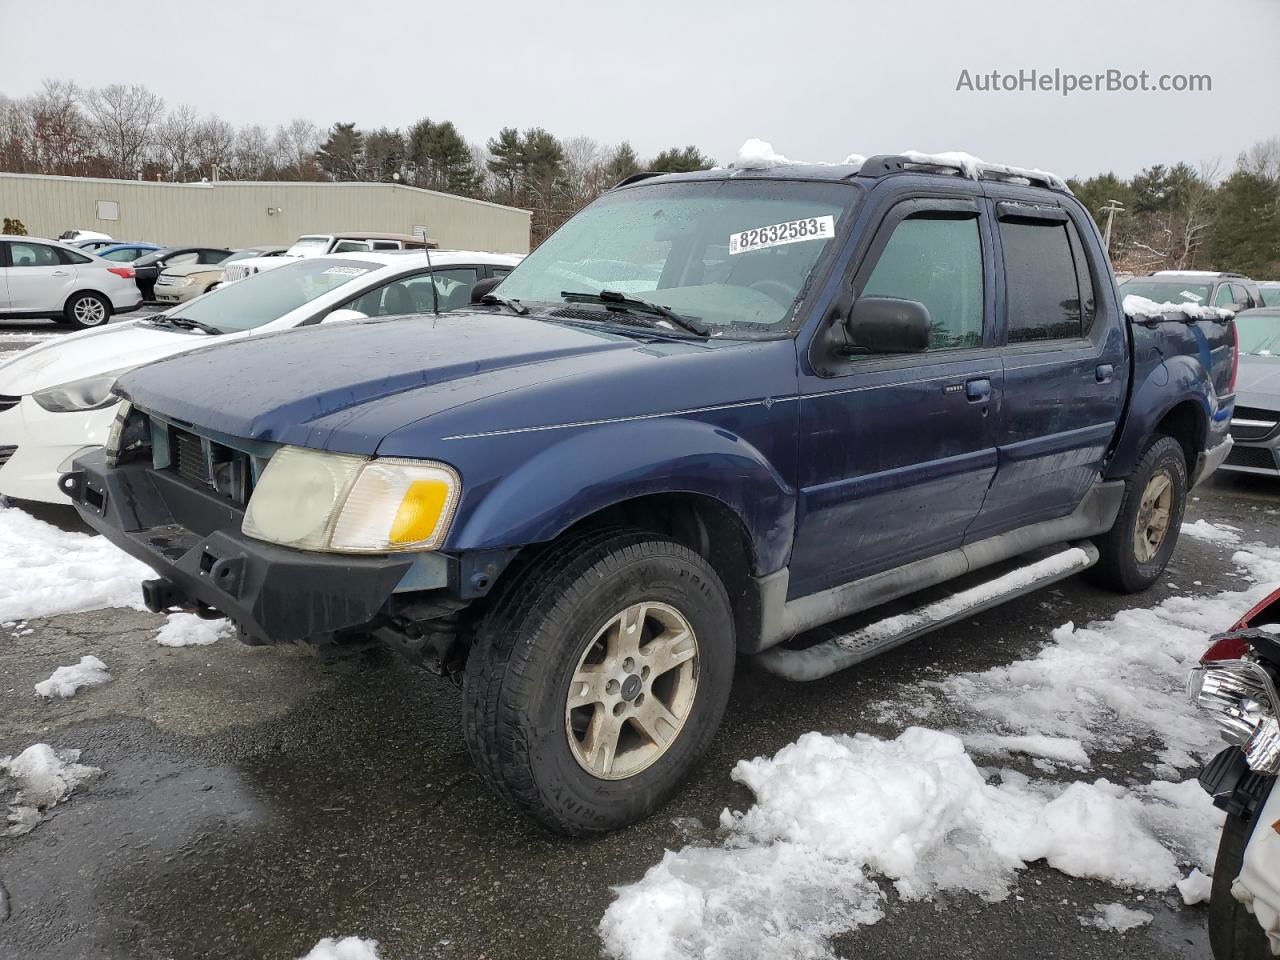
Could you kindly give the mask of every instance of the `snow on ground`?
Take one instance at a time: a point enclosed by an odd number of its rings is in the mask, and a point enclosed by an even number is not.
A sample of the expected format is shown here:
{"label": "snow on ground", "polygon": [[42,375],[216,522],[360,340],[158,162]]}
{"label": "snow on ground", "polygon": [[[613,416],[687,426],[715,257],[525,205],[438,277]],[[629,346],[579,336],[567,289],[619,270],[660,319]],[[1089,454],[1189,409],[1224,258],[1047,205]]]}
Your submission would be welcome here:
{"label": "snow on ground", "polygon": [[205,620],[192,613],[171,613],[163,627],[157,632],[156,641],[161,645],[175,647],[211,644],[230,635],[231,625],[227,619]]}
{"label": "snow on ground", "polygon": [[339,940],[332,938],[324,938],[307,954],[299,960],[380,960],[376,941],[349,936]]}
{"label": "snow on ground", "polygon": [[1096,915],[1089,918],[1081,918],[1081,923],[1108,931],[1122,933],[1146,925],[1154,919],[1153,915],[1147,912],[1128,908],[1118,903],[1095,904]]}
{"label": "snow on ground", "polygon": [[1176,885],[1186,906],[1210,901],[1212,885],[1212,877],[1202,872],[1198,869],[1193,869],[1190,874]]}
{"label": "snow on ground", "polygon": [[1192,523],[1183,523],[1180,529],[1181,535],[1207,541],[1234,545],[1240,542],[1240,529],[1228,524],[1212,523],[1204,519],[1199,519]]}
{"label": "snow on ground", "polygon": [[[599,927],[605,951],[624,960],[746,960],[783,955],[828,957],[831,936],[881,919],[886,880],[906,900],[928,899],[940,891],[966,891],[992,901],[1009,896],[1018,871],[1038,859],[1071,876],[1102,880],[1127,889],[1168,890],[1175,886],[1188,903],[1202,896],[1224,818],[1195,782],[1181,777],[1221,746],[1215,731],[1182,699],[1185,674],[1205,650],[1209,636],[1237,619],[1280,578],[1280,550],[1254,543],[1231,557],[1257,585],[1208,597],[1173,596],[1151,609],[1126,609],[1108,621],[1057,627],[1036,657],[903,690],[902,701],[879,704],[882,720],[904,722],[937,712],[968,717],[961,731],[944,732],[911,725],[895,739],[809,733],[773,756],[739,762],[731,775],[754,793],[753,806],[721,815],[722,844],[671,850],[637,882],[619,888]],[[1033,779],[1013,769],[979,767],[970,756],[1031,755],[1038,770],[1059,762],[1084,771],[1093,752],[1113,751],[1149,742],[1156,744],[1155,780],[1146,784]],[[1152,918],[1118,904],[1103,904],[1088,922],[1117,931]]]}
{"label": "snow on ground", "polygon": [[139,583],[154,575],[150,569],[122,552],[103,537],[65,531],[33,517],[17,507],[0,507],[0,621],[15,621],[108,607],[143,608]]}
{"label": "snow on ground", "polygon": [[48,679],[35,684],[34,688],[37,695],[44,698],[68,698],[74,695],[79,689],[93,687],[109,682],[112,678],[103,661],[91,655],[86,655],[75,665],[58,667]]}
{"label": "snow on ground", "polygon": [[0,773],[16,781],[17,791],[9,802],[7,835],[16,836],[28,832],[37,825],[44,811],[65,799],[82,782],[101,773],[97,768],[79,764],[80,751],[74,749],[56,750],[43,742],[31,746],[15,757],[0,757]]}

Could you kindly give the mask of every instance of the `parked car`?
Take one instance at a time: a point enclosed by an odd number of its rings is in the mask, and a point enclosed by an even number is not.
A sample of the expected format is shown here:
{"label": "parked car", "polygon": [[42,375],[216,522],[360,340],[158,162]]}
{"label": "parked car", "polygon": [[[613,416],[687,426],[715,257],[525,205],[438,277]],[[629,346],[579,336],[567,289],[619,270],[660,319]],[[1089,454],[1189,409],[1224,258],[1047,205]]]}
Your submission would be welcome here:
{"label": "parked car", "polygon": [[1122,296],[1137,295],[1156,302],[1189,303],[1239,311],[1261,306],[1261,297],[1255,282],[1237,273],[1198,271],[1179,271],[1167,270],[1129,279],[1120,284]]}
{"label": "parked car", "polygon": [[[361,254],[292,261],[287,268],[229,287],[156,316],[54,340],[29,349],[0,366],[0,495],[66,504],[55,483],[75,453],[105,443],[119,400],[110,391],[118,375],[148,362],[208,345],[335,319],[434,310],[429,267],[418,254]],[[444,252],[432,257],[440,310],[467,303],[471,287],[479,280],[509,269],[517,258],[480,253]],[[238,376],[219,390],[239,389]]]}
{"label": "parked car", "polygon": [[[363,232],[359,231],[345,233],[302,235],[284,252],[283,257],[289,259],[322,256],[334,253],[410,249],[439,248],[436,241],[403,234]],[[230,283],[261,271],[278,267],[287,260],[268,258],[247,259],[229,267],[225,272],[223,282]]]}
{"label": "parked car", "polygon": [[108,247],[117,245],[117,241],[107,238],[104,239],[85,239],[69,241],[69,245],[85,251],[95,253]]}
{"label": "parked car", "polygon": [[74,327],[86,328],[105,325],[113,314],[133,311],[142,303],[130,266],[113,263],[59,242],[29,237],[0,237],[0,319],[49,318]]}
{"label": "parked car", "polygon": [[187,265],[199,265],[212,266],[220,264],[233,254],[230,249],[189,246],[171,246],[152,252],[133,261],[135,272],[135,280],[145,300],[155,300],[155,285],[162,271],[171,267]]}
{"label": "parked car", "polygon": [[1236,315],[1239,340],[1239,371],[1236,402],[1231,421],[1231,431],[1235,444],[1223,465],[1224,470],[1270,476],[1280,476],[1280,308],[1257,308]]}
{"label": "parked car", "polygon": [[132,263],[143,257],[163,249],[160,245],[147,242],[115,243],[98,250],[95,255],[112,262],[127,263]]}
{"label": "parked car", "polygon": [[1262,302],[1262,305],[1269,307],[1280,307],[1280,282],[1270,281],[1257,283]]}
{"label": "parked car", "polygon": [[65,231],[59,235],[59,241],[69,244],[78,245],[82,242],[97,241],[114,242],[108,234],[96,231],[79,229]]}
{"label": "parked car", "polygon": [[1199,783],[1227,815],[1212,876],[1209,916],[1210,943],[1215,960],[1267,960],[1280,954],[1280,793],[1274,788],[1280,770],[1280,591],[1268,595],[1227,632],[1215,635],[1207,652],[1188,678],[1187,691],[1192,703],[1206,709],[1217,723],[1227,746],[1200,771]]}
{"label": "parked car", "polygon": [[[820,678],[926,631],[1085,569],[1116,590],[1141,591],[1159,580],[1177,541],[1187,492],[1226,457],[1236,354],[1231,316],[1209,308],[1125,318],[1096,225],[1058,178],[1032,171],[884,155],[859,166],[802,165],[632,177],[578,213],[469,309],[440,316],[322,326],[160,361],[119,378],[122,402],[107,449],[77,457],[60,483],[84,520],[158,573],[142,587],[147,606],[229,616],[249,643],[299,643],[334,652],[380,641],[433,671],[462,678],[464,738],[482,777],[513,805],[552,829],[577,835],[614,829],[656,810],[708,748],[727,703],[738,654],[793,680]],[[806,630],[854,614],[861,618],[830,640]],[[216,304],[235,284],[193,304]]]}
{"label": "parked car", "polygon": [[238,250],[218,264],[190,263],[171,266],[163,270],[155,283],[154,300],[167,304],[182,303],[215,289],[222,281],[223,271],[227,265],[243,260],[262,257],[280,257],[287,248],[280,246],[265,246]]}

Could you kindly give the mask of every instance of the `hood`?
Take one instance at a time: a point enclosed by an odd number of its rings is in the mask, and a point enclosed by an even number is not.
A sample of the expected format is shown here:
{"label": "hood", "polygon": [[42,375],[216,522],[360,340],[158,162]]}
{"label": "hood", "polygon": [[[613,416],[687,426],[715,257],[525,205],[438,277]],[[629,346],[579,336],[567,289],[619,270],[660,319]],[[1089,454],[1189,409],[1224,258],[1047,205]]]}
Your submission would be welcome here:
{"label": "hood", "polygon": [[[569,326],[506,314],[456,312],[439,317],[413,316],[309,327],[211,347],[149,366],[122,378],[118,389],[144,409],[232,436],[365,454],[376,452],[386,436],[429,417],[438,434],[463,427],[464,416],[443,417],[447,411],[472,410],[486,429],[515,428],[549,417],[613,416],[674,409],[674,405],[725,392],[727,383],[688,368],[668,367],[670,382],[662,384],[655,365],[665,358],[703,357],[734,346],[731,341],[640,340],[603,330]],[[760,389],[749,377],[729,385],[735,390]],[[590,378],[592,387],[562,388],[569,380]],[[554,402],[546,397],[549,384],[558,388]]]}
{"label": "hood", "polygon": [[134,321],[127,321],[67,335],[22,351],[13,359],[0,365],[0,394],[18,396],[88,377],[133,368],[204,345],[212,338],[204,334],[162,329]]}
{"label": "hood", "polygon": [[1239,356],[1236,389],[1236,405],[1280,410],[1280,356],[1268,357],[1243,354]]}

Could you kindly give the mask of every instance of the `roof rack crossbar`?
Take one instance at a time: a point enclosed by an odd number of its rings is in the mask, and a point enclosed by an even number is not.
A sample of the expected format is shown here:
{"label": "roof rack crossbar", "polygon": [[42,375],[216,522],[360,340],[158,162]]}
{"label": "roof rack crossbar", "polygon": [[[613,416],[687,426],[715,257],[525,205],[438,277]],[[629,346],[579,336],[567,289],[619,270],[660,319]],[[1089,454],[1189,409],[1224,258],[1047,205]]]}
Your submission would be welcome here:
{"label": "roof rack crossbar", "polygon": [[1007,182],[1023,182],[1033,185],[1063,191],[1067,189],[1065,183],[1055,175],[1046,172],[998,164],[976,162],[970,164],[940,156],[920,155],[880,155],[867,158],[855,176],[877,178],[895,173],[914,172],[936,173],[953,176],[971,176],[976,170],[977,178]]}

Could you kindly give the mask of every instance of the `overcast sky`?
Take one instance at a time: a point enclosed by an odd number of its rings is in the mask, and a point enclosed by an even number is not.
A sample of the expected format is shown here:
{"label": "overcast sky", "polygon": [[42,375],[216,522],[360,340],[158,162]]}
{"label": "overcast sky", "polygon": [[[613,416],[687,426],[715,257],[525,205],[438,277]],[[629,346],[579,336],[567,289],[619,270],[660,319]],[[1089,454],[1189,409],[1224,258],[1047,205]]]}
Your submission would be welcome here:
{"label": "overcast sky", "polygon": [[[469,140],[483,142],[505,125],[545,127],[560,137],[584,134],[608,144],[628,138],[643,157],[669,145],[695,143],[722,162],[731,162],[745,138],[760,137],[794,160],[839,160],[851,152],[966,150],[987,159],[1081,176],[1110,169],[1125,176],[1150,163],[1221,159],[1228,168],[1243,147],[1280,133],[1280,0],[1089,0],[1053,3],[937,0],[654,0],[626,4],[595,0],[489,0],[483,3],[321,1],[191,4],[0,0],[0,92],[13,98],[33,92],[44,77],[68,78],[88,87],[117,82],[146,84],[172,104],[189,104],[233,122],[273,125],[300,115],[324,127],[342,119],[365,127],[406,125],[423,116],[453,120]],[[1212,93],[982,93],[955,90],[961,73],[1030,70],[1086,72],[1210,73]]]}

